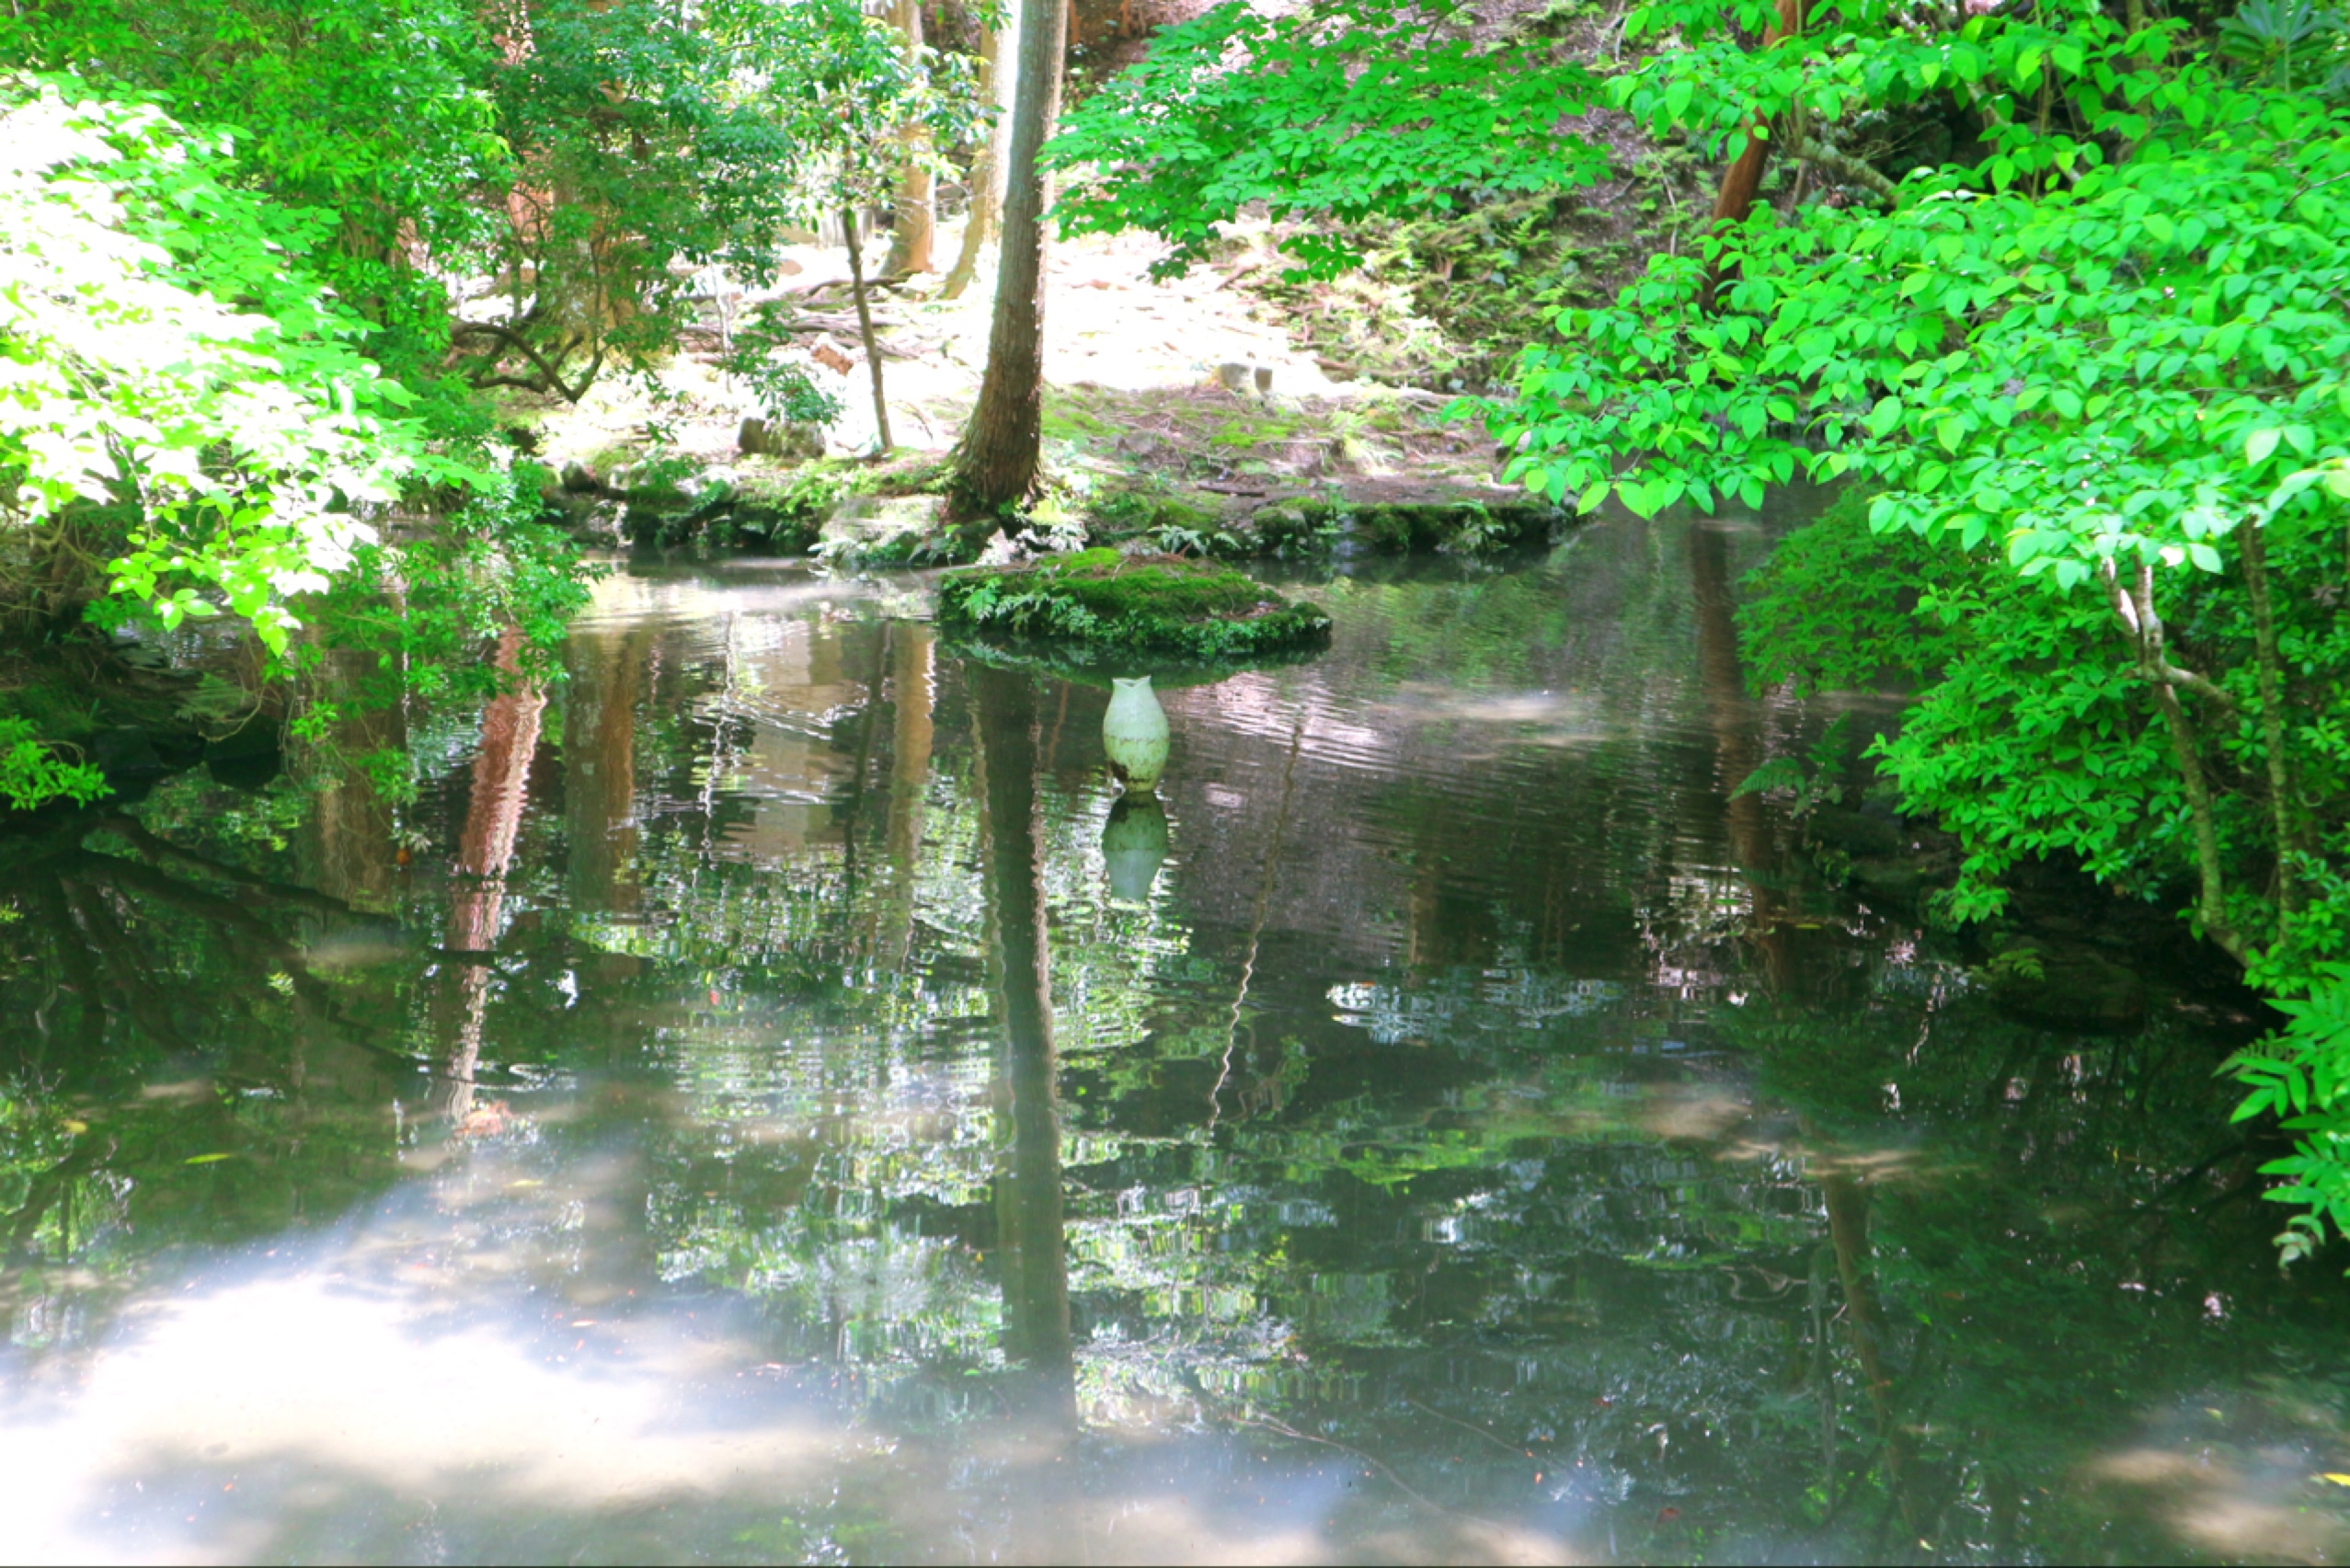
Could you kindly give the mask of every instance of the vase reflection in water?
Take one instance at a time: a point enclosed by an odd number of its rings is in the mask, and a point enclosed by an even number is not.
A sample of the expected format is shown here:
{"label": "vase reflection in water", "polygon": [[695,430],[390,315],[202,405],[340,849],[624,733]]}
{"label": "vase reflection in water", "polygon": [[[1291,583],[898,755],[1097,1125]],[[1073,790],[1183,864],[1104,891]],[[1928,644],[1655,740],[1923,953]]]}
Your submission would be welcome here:
{"label": "vase reflection in water", "polygon": [[1169,723],[1153,690],[1150,676],[1113,679],[1114,692],[1104,717],[1103,740],[1114,774],[1129,796],[1152,795],[1167,763],[1170,747]]}
{"label": "vase reflection in water", "polygon": [[1152,795],[1122,796],[1113,804],[1102,835],[1101,844],[1110,894],[1114,899],[1133,903],[1147,903],[1159,869],[1168,854],[1170,839],[1165,809]]}

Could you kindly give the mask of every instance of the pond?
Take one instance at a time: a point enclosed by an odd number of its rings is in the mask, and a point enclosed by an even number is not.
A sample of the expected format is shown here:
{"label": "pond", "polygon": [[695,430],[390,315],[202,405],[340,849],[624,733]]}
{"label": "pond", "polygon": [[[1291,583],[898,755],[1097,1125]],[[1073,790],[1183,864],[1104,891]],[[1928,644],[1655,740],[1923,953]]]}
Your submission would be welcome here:
{"label": "pond", "polygon": [[2325,1258],[2280,1276],[2249,1145],[2211,1069],[2247,1031],[2232,1006],[2158,972],[2128,1026],[2069,1035],[1999,1007],[1975,952],[1805,847],[1783,801],[1733,786],[1817,738],[1818,716],[1747,692],[1729,606],[1781,517],[1599,525],[1509,568],[1352,561],[1305,581],[1336,623],[1321,658],[1164,692],[1174,750],[1157,802],[1120,802],[1102,754],[1106,688],[965,660],[933,633],[920,579],[840,580],[760,560],[627,566],[601,584],[555,690],[329,738],[412,749],[422,793],[395,812],[355,784],[299,793],[200,770],[0,868],[0,1015],[8,1021],[0,1149],[10,1341],[0,1364],[0,1552],[12,1559],[504,1561],[2329,1561],[2350,1550],[2350,1290]]}

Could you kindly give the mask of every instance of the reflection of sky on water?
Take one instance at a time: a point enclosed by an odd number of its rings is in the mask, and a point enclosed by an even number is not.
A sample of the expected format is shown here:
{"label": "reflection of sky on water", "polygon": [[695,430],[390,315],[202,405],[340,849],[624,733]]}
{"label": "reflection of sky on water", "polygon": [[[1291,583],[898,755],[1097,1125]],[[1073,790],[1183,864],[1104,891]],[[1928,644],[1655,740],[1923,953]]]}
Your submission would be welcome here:
{"label": "reflection of sky on water", "polygon": [[[581,1193],[549,1193],[517,1215],[499,1161],[477,1159],[463,1185],[484,1200],[453,1203],[447,1185],[415,1186],[332,1230],[208,1265],[126,1315],[111,1345],[85,1362],[13,1369],[0,1449],[12,1499],[4,1539],[12,1560],[72,1562],[526,1557],[577,1561],[710,1555],[734,1560],[824,1544],[795,1521],[847,1507],[878,1553],[1117,1562],[1326,1562],[1370,1555],[1561,1562],[1573,1557],[1541,1524],[1400,1514],[1357,1459],[1338,1450],[1269,1457],[1224,1434],[1096,1430],[1076,1439],[984,1418],[941,1442],[900,1435],[871,1420],[864,1387],[820,1360],[770,1360],[759,1318],[727,1295],[644,1286],[591,1306],[533,1284],[531,1249],[484,1248],[485,1232],[542,1224]],[[1535,1512],[1561,1528],[1577,1512],[1554,1504]]]}
{"label": "reflection of sky on water", "polygon": [[[26,1502],[0,1518],[8,1557],[1421,1560],[2291,1555],[2339,1552],[2343,1314],[2306,1276],[2281,1283],[2230,1192],[2210,1038],[2183,1014],[2096,1041],[2023,1031],[1992,1010],[1956,947],[1832,886],[1764,801],[1728,793],[1760,758],[1807,745],[1817,721],[1737,680],[1724,593],[1760,538],[1623,524],[1511,573],[1374,566],[1313,587],[1338,620],[1323,659],[1165,692],[1175,752],[1159,803],[1118,807],[1103,766],[1099,687],[978,674],[919,623],[917,580],[838,581],[768,562],[638,568],[603,582],[545,707],[429,715],[409,732],[438,762],[401,827],[338,807],[242,841],[220,825],[243,797],[185,780],[144,808],[159,831],[364,900],[361,917],[282,916],[288,963],[328,990],[303,992],[77,862],[132,938],[167,951],[186,1049],[158,1050],[119,1016],[97,1057],[44,1059],[45,1089],[7,1108],[0,1191],[30,1238],[10,1272],[0,1469]],[[1024,973],[1049,1024],[1013,1022],[1005,848],[1025,845],[1048,952]],[[0,978],[30,1008],[46,950],[17,946]]]}

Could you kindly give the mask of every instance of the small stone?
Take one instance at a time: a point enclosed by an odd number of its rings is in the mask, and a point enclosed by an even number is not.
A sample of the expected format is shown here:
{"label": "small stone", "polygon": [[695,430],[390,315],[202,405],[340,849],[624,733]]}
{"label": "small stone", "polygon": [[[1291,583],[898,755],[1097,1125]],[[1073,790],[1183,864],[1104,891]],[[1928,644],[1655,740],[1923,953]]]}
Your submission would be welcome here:
{"label": "small stone", "polygon": [[561,472],[561,484],[564,490],[576,494],[592,494],[604,489],[603,484],[586,464],[575,460],[565,464]]}
{"label": "small stone", "polygon": [[1254,370],[1254,385],[1260,395],[1269,394],[1272,384],[1274,372],[1270,366],[1255,366]]}

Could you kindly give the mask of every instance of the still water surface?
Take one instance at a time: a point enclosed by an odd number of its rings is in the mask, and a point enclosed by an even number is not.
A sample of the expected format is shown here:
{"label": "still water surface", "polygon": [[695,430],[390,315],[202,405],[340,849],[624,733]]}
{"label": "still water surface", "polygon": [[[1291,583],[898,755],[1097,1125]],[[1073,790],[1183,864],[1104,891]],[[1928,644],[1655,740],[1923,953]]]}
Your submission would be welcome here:
{"label": "still water surface", "polygon": [[1100,751],[1105,690],[965,660],[927,625],[919,580],[831,581],[788,564],[636,566],[602,583],[555,691],[339,738],[351,749],[403,738],[424,761],[419,800],[395,813],[357,787],[276,796],[197,773],[159,786],[119,831],[9,864],[3,914],[9,1345],[0,1361],[0,1555],[11,1559],[497,1561],[2333,1560],[2350,1549],[2350,1290],[2323,1264],[2280,1280],[2212,1067],[2237,1035],[2207,1000],[2155,990],[2144,1027],[2089,1038],[2002,1017],[1954,944],[1824,876],[1771,803],[1729,787],[1813,732],[1743,687],[1729,600],[1771,522],[1603,526],[1510,571],[1367,563],[1311,583],[1338,624],[1321,659],[1166,692],[1175,747],[1161,806],[1118,804]]}

